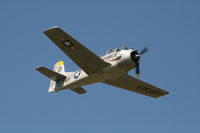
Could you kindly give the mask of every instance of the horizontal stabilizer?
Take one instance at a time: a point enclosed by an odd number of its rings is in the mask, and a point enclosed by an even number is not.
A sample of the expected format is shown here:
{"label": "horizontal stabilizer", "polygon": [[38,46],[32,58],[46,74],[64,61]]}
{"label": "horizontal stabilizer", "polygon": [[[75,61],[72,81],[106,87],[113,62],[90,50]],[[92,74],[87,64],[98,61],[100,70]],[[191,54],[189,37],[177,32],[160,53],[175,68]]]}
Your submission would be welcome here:
{"label": "horizontal stabilizer", "polygon": [[83,94],[87,92],[86,90],[81,87],[77,87],[77,88],[70,89],[73,91],[79,94]]}
{"label": "horizontal stabilizer", "polygon": [[35,69],[38,71],[52,80],[56,82],[58,81],[65,80],[66,76],[65,76],[61,74],[51,70],[42,66]]}

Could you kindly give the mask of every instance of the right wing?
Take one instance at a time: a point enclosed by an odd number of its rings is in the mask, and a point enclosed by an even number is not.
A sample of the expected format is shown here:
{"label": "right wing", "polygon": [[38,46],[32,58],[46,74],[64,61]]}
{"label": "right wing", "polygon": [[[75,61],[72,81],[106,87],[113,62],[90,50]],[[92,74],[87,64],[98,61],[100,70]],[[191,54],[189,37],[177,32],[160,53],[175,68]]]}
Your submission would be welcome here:
{"label": "right wing", "polygon": [[88,75],[96,73],[100,71],[106,67],[110,65],[110,64],[104,61],[103,60],[88,49],[61,29],[58,27],[54,27],[44,31],[45,36],[46,35],[67,55],[81,68],[85,71]]}
{"label": "right wing", "polygon": [[154,86],[145,82],[130,76],[128,74],[124,75],[120,77],[113,79],[102,82],[104,83],[114,86],[125,89],[131,91],[139,93],[145,95],[152,97],[157,98],[161,96],[167,95],[168,93],[168,92]]}

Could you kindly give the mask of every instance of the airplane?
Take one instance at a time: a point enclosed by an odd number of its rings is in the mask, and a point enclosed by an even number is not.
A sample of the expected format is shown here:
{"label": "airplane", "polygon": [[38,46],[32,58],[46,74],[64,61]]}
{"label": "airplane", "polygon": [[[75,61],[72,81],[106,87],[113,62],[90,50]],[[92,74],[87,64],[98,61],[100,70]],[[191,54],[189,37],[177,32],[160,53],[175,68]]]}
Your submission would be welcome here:
{"label": "airplane", "polygon": [[139,76],[140,72],[139,66],[140,60],[140,56],[145,53],[149,49],[147,47],[143,49],[140,53],[135,49],[128,49],[124,44],[122,49],[117,48],[110,50],[108,50],[104,56],[100,57],[95,54],[60,28],[56,26],[45,30],[44,34],[51,40],[68,56],[82,69],[80,69],[74,72],[65,72],[64,63],[63,61],[60,61],[55,64],[53,70],[47,68],[42,66],[35,69],[38,71],[49,78],[50,78],[50,83],[48,92],[57,92],[62,90],[69,89],[79,94],[83,94],[87,92],[82,86],[83,86],[95,83],[100,82],[113,86],[138,93],[155,98],[157,98],[168,94],[169,92],[161,89],[150,84],[128,75],[128,72],[136,67],[136,76]]}

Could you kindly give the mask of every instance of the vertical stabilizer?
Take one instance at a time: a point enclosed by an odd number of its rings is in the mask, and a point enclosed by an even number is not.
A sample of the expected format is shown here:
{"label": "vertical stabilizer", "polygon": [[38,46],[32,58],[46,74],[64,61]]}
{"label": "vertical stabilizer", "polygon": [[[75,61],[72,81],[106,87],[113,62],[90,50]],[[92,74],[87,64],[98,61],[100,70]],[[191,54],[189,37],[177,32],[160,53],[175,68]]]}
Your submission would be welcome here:
{"label": "vertical stabilizer", "polygon": [[[54,66],[54,67],[53,71],[63,74],[65,74],[64,62],[62,61],[57,62]],[[49,88],[48,92],[54,92],[56,88],[58,88],[62,86],[63,82],[64,81],[56,82],[52,80],[51,79]]]}
{"label": "vertical stabilizer", "polygon": [[62,61],[57,62],[54,66],[54,69],[52,69],[56,72],[63,74],[65,73],[64,62]]}

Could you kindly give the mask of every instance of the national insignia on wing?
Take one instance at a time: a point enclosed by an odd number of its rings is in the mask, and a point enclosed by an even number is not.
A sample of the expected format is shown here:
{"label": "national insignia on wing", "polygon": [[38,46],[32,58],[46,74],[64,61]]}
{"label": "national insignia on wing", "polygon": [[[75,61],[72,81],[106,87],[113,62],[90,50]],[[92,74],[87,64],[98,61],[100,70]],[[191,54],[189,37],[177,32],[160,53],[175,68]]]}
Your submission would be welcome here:
{"label": "national insignia on wing", "polygon": [[65,40],[61,42],[63,43],[62,44],[68,47],[72,47],[74,44],[69,40]]}

